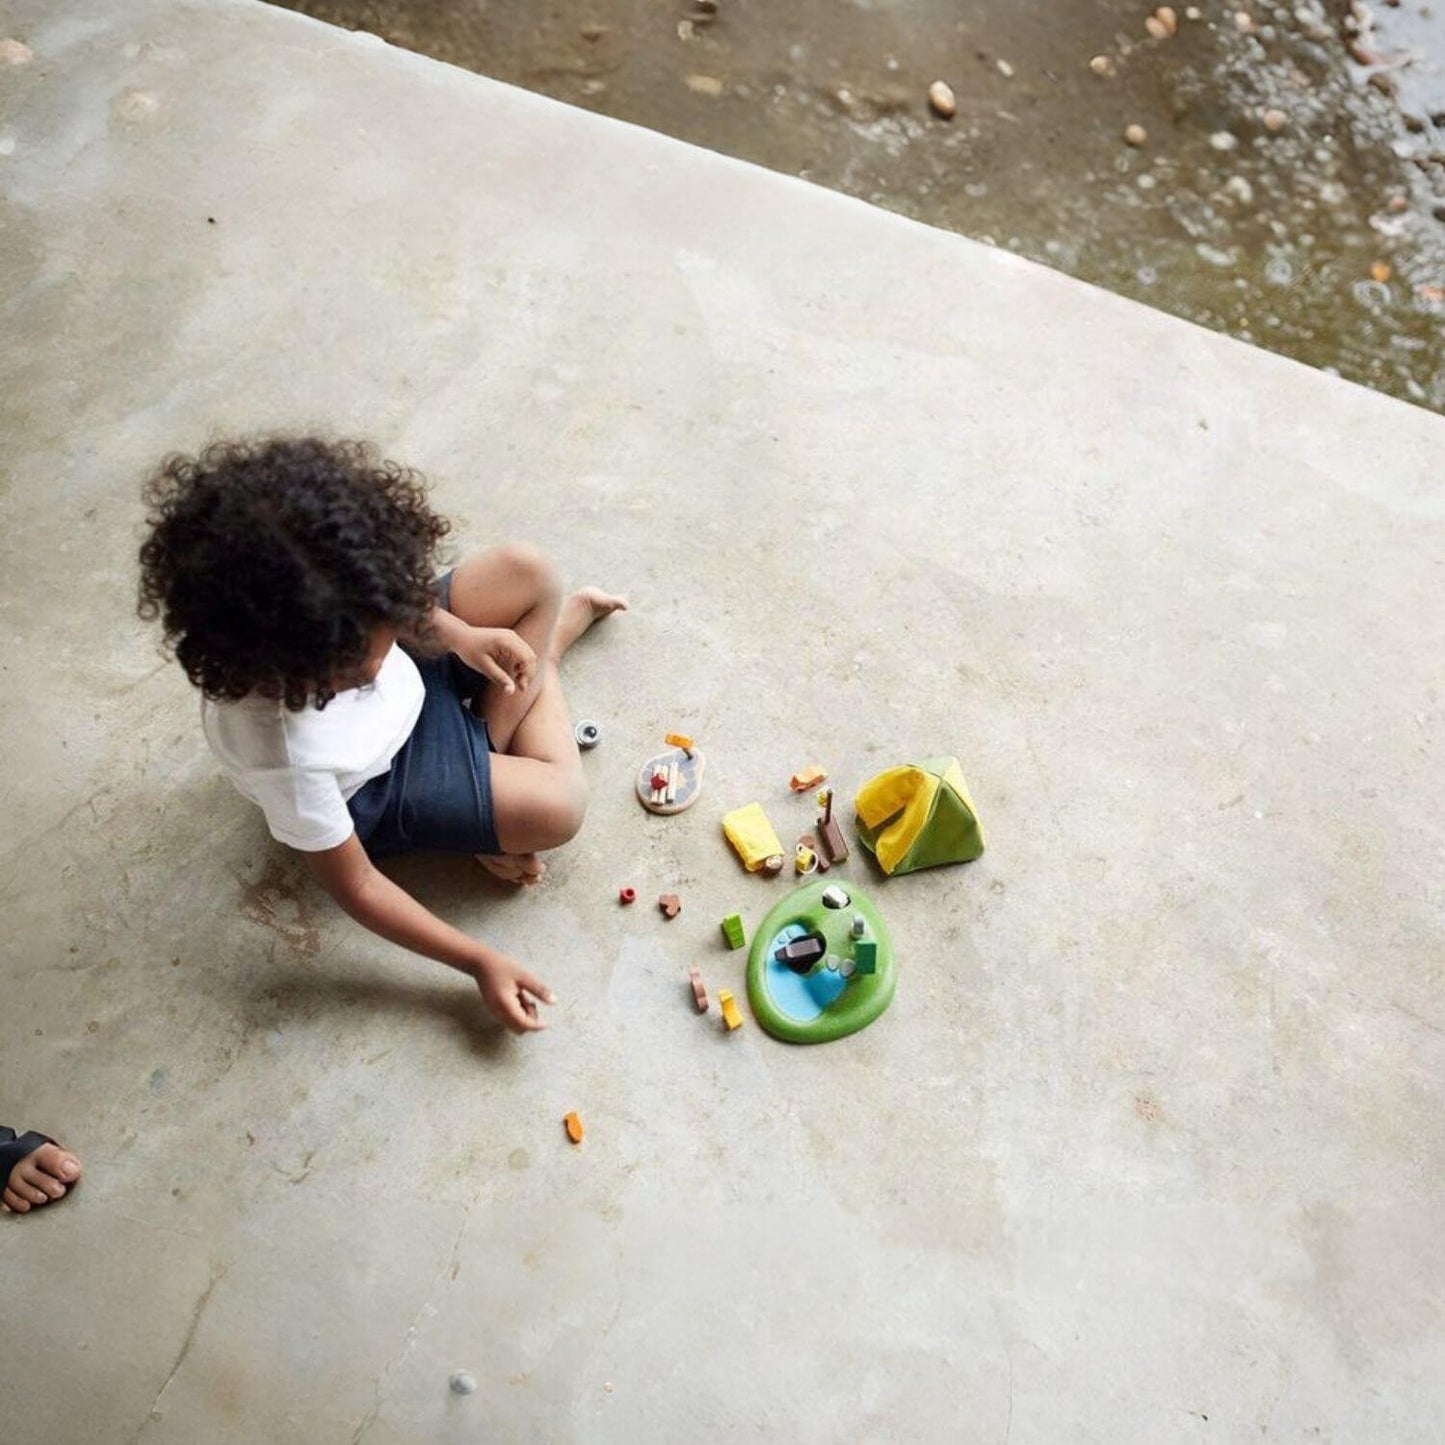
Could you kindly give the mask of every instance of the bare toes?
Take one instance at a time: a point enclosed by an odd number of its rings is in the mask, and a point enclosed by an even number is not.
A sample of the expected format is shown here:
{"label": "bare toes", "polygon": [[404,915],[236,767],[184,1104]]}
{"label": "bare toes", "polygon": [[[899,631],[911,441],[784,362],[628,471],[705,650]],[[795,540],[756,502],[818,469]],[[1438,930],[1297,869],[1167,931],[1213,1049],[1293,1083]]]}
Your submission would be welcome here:
{"label": "bare toes", "polygon": [[[34,1202],[39,1203],[63,1197],[66,1192],[66,1186],[44,1168],[32,1155],[21,1163],[18,1169],[18,1182],[39,1193],[42,1197]],[[12,1188],[17,1184],[17,1174],[12,1174]]]}
{"label": "bare toes", "polygon": [[1,1197],[5,1207],[13,1212],[22,1214],[28,1212],[31,1206],[28,1201],[21,1197],[17,1191],[12,1188],[7,1187]]}
{"label": "bare toes", "polygon": [[605,616],[613,612],[627,610],[629,602],[624,595],[608,593],[598,587],[585,587],[578,590],[577,595],[590,609],[595,617]]}
{"label": "bare toes", "polygon": [[504,855],[493,855],[475,854],[476,859],[484,868],[502,881],[516,883],[521,881],[522,876],[520,868],[515,859]]}
{"label": "bare toes", "polygon": [[29,1155],[29,1161],[45,1174],[68,1183],[73,1182],[80,1176],[81,1170],[80,1163],[74,1155],[54,1144],[46,1143]]}

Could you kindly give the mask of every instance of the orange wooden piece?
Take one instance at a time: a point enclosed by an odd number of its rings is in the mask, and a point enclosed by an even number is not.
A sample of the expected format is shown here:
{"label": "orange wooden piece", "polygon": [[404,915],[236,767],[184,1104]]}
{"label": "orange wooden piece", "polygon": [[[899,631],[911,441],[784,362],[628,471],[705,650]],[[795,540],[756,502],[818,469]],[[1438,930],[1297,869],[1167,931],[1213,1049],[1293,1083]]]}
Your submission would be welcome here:
{"label": "orange wooden piece", "polygon": [[563,1121],[569,1140],[576,1145],[581,1142],[584,1136],[583,1126],[577,1113],[573,1111],[566,1114]]}

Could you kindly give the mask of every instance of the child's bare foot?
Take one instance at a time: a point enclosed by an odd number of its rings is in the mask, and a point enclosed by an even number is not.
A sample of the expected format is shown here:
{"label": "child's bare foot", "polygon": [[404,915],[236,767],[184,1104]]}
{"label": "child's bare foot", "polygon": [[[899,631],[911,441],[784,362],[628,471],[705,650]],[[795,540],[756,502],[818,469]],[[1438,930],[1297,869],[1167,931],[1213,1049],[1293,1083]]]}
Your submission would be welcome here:
{"label": "child's bare foot", "polygon": [[53,1143],[44,1143],[17,1162],[12,1169],[0,1200],[7,1211],[24,1214],[32,1208],[60,1199],[81,1176],[81,1166],[77,1157]]}
{"label": "child's bare foot", "polygon": [[534,853],[515,855],[493,855],[475,854],[477,861],[497,878],[509,883],[531,886],[540,882],[546,871],[546,864]]}
{"label": "child's bare foot", "polygon": [[596,622],[614,612],[627,609],[628,603],[626,597],[608,593],[597,587],[584,587],[570,594],[563,602],[553,634],[549,651],[553,662],[559,662],[568,649]]}

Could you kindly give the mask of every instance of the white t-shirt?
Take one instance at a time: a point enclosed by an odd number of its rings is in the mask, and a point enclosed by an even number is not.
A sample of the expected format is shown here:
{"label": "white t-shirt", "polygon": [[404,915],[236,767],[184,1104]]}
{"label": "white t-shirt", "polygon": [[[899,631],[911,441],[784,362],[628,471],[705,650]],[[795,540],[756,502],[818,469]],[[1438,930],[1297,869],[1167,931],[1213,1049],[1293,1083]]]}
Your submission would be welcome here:
{"label": "white t-shirt", "polygon": [[301,851],[319,851],[339,846],[355,831],[346,801],[369,780],[386,772],[420,716],[426,690],[414,661],[394,643],[372,684],[340,692],[320,711],[310,706],[298,713],[289,711],[282,702],[253,695],[236,702],[202,702],[202,725],[209,744],[236,788],[262,808],[273,837]]}

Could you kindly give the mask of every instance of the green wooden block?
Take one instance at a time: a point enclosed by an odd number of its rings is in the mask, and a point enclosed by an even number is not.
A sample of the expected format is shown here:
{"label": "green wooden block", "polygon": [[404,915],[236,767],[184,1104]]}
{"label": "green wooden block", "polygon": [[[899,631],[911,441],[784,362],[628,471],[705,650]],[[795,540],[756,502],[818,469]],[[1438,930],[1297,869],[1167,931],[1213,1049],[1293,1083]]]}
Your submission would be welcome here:
{"label": "green wooden block", "polygon": [[877,942],[872,939],[859,939],[854,942],[854,957],[857,974],[870,975],[876,973],[877,967]]}
{"label": "green wooden block", "polygon": [[723,919],[721,925],[722,932],[729,948],[734,950],[742,948],[746,941],[744,928],[740,915],[735,913]]}

